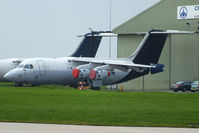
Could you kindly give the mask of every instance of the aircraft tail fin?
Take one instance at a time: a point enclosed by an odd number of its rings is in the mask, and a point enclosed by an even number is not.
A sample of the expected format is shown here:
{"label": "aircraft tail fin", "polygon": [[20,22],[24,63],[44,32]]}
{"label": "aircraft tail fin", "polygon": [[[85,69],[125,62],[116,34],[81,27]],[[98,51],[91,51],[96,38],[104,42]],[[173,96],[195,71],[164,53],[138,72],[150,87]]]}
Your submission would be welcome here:
{"label": "aircraft tail fin", "polygon": [[71,56],[72,57],[95,57],[96,54],[99,47],[100,41],[101,43],[102,36],[94,36],[93,33],[88,33],[84,35],[83,39],[77,48]]}
{"label": "aircraft tail fin", "polygon": [[143,65],[157,64],[161,54],[163,48],[166,40],[167,38],[167,33],[163,31],[159,30],[152,30],[147,33],[142,41],[134,53],[129,57],[128,58],[132,60],[135,64],[145,64]]}

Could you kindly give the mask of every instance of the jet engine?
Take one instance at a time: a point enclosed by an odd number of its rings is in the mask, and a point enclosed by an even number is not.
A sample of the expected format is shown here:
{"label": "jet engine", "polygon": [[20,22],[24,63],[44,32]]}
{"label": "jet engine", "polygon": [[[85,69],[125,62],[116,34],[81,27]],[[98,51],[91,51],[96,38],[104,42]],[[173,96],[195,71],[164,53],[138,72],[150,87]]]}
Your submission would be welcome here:
{"label": "jet engine", "polygon": [[90,72],[89,77],[90,75],[90,79],[95,80],[100,80],[104,78],[109,77],[111,76],[111,72],[106,70],[98,70],[92,69]]}
{"label": "jet engine", "polygon": [[89,77],[90,70],[89,69],[85,69],[75,68],[72,70],[72,74],[75,79],[82,78],[82,79],[86,78],[90,78]]}

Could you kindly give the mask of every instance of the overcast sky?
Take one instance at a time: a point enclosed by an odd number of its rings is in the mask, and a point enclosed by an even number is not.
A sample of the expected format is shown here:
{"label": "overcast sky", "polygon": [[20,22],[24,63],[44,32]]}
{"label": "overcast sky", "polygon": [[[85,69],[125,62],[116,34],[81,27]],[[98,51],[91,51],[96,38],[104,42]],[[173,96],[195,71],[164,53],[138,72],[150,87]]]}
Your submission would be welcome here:
{"label": "overcast sky", "polygon": [[[110,24],[110,0],[0,0],[0,50],[0,58],[4,58],[19,57],[23,58],[40,57],[64,57],[70,55],[80,43],[81,39],[76,36],[88,32],[90,27],[94,30],[109,30]],[[112,0],[112,22],[111,27],[113,29],[143,11],[150,7],[156,3],[161,0]],[[96,56],[108,57],[108,39],[104,39]],[[112,57],[115,57],[116,53],[116,41],[112,40]]]}

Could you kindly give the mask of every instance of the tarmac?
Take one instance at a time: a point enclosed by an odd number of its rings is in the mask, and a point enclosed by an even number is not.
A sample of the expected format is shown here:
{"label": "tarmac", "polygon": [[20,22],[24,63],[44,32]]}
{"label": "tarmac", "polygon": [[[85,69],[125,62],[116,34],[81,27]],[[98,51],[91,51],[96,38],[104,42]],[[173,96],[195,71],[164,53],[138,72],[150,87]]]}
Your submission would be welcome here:
{"label": "tarmac", "polygon": [[157,127],[122,127],[104,126],[85,126],[71,125],[67,125],[47,124],[43,124],[23,123],[14,123],[4,122],[0,122],[0,133],[199,133],[199,129],[195,128],[177,128]]}

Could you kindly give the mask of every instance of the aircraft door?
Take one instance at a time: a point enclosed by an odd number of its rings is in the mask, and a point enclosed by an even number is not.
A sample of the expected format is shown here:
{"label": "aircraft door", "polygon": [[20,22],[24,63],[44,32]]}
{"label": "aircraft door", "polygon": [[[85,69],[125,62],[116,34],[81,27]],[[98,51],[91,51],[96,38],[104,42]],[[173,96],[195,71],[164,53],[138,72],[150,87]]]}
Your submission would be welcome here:
{"label": "aircraft door", "polygon": [[44,76],[46,75],[46,69],[45,64],[43,60],[38,60],[37,63],[38,63],[39,71],[39,76],[43,77]]}

